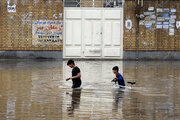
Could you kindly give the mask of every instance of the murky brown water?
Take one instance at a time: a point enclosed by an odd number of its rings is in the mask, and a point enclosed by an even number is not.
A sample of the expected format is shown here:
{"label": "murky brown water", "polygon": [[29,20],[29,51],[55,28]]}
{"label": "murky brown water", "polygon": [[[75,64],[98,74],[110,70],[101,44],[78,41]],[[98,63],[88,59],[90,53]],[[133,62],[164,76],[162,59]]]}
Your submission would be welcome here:
{"label": "murky brown water", "polygon": [[[8,60],[0,60],[0,120],[124,120],[176,120],[180,120],[180,62],[137,62],[127,61],[123,62],[119,61],[78,61],[77,64],[81,69],[82,73],[82,79],[83,83],[81,89],[71,89],[71,82],[66,82],[64,79],[70,75],[71,69],[66,66],[66,62],[58,61],[36,61],[26,60],[22,61]],[[113,86],[110,82],[114,76],[111,70],[114,65],[120,66],[120,72],[123,74],[126,81],[137,81],[136,85],[131,89],[129,86],[125,89],[119,89]]]}

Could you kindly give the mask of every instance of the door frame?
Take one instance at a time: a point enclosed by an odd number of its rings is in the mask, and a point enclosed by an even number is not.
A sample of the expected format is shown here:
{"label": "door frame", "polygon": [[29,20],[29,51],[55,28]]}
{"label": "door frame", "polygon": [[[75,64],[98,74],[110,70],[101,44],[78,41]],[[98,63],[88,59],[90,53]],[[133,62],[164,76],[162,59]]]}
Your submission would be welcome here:
{"label": "door frame", "polygon": [[[64,23],[63,21],[64,26],[63,43],[63,58],[67,59],[70,58],[87,59],[123,59],[123,46],[124,36],[123,36],[124,34],[124,9],[123,7],[119,8],[96,8],[82,7],[84,8],[80,7],[64,7]],[[102,15],[104,10],[120,10],[121,13],[120,13],[122,17],[120,20],[121,28],[119,28],[123,31],[120,31],[120,34],[122,37],[120,37],[120,57],[104,57],[103,52],[104,46],[103,37],[103,33],[101,35],[101,56],[99,57],[85,57],[84,53],[85,51],[85,41],[83,40],[84,34],[83,35],[84,29],[83,25],[85,24],[84,21],[85,23],[85,19],[83,16],[82,18],[84,10],[101,10],[101,16]],[[81,35],[81,57],[69,57],[65,56],[66,51],[65,46],[66,48],[66,11],[68,10],[81,10],[81,32],[82,30]],[[101,32],[103,32],[103,25],[103,21],[105,21],[103,17],[102,17],[100,21],[101,21]],[[93,20],[95,20],[94,18]]]}

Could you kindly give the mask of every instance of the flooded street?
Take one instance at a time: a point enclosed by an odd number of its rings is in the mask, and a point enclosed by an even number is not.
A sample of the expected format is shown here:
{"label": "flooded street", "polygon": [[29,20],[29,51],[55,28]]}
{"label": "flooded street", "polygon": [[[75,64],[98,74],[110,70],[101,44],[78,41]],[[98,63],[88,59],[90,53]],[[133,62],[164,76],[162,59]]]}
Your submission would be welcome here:
{"label": "flooded street", "polygon": [[[47,61],[41,60],[0,60],[0,120],[124,120],[180,120],[180,62],[176,61],[149,61],[145,62],[125,61],[77,61],[76,64],[81,69],[82,79],[82,85],[81,89],[71,89],[72,83],[71,81],[66,82],[64,79],[71,76],[71,69],[66,65],[66,61],[51,60]],[[120,67],[120,72],[124,77],[127,87],[124,89],[119,89],[110,82],[115,77],[112,71],[112,67],[117,65]],[[136,84],[132,88],[127,83],[127,81],[136,81]]]}

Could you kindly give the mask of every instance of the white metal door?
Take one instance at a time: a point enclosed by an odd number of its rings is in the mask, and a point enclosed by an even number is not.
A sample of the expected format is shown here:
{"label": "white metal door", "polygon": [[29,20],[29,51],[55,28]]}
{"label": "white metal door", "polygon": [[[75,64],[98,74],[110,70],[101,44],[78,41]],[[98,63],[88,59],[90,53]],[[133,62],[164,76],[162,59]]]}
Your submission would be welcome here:
{"label": "white metal door", "polygon": [[65,39],[64,46],[64,50],[63,52],[64,58],[95,58],[122,59],[123,51],[123,13],[122,8],[69,8],[65,8],[65,28],[64,41]]}

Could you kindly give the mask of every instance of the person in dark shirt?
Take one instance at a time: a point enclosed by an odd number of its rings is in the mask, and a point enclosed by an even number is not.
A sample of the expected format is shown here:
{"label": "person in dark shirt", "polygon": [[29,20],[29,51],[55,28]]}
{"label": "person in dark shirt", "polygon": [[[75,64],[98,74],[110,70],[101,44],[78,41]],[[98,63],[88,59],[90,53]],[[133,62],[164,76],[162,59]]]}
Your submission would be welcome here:
{"label": "person in dark shirt", "polygon": [[72,88],[77,88],[81,86],[81,73],[79,68],[75,65],[74,60],[70,59],[67,63],[67,64],[71,69],[72,67],[72,77],[67,78],[66,81],[70,80],[71,78],[73,83]]}
{"label": "person in dark shirt", "polygon": [[113,72],[116,76],[116,78],[114,80],[118,82],[118,85],[123,86],[125,86],[125,84],[123,76],[119,73],[119,69],[118,66],[116,66],[112,68]]}

